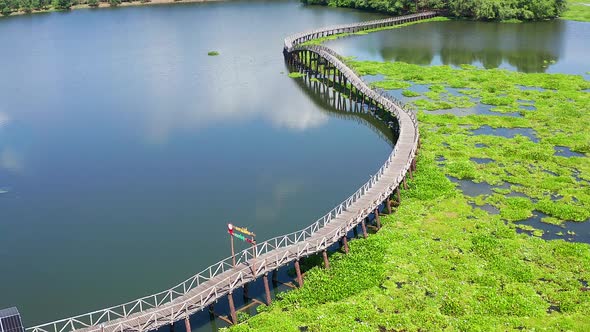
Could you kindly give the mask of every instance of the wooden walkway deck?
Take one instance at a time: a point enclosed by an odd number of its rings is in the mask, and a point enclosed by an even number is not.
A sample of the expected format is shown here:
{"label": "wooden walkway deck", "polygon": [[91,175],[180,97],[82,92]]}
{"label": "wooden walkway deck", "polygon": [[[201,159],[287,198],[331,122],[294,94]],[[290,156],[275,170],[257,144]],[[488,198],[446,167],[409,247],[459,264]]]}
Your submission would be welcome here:
{"label": "wooden walkway deck", "polygon": [[237,263],[234,267],[230,256],[168,290],[123,304],[73,317],[28,328],[29,332],[99,332],[150,331],[186,318],[198,311],[205,309],[221,297],[231,295],[233,291],[258,278],[299,259],[322,251],[341,239],[352,229],[364,222],[365,217],[376,210],[399,186],[412,166],[417,150],[419,137],[416,117],[412,112],[403,110],[402,105],[380,93],[373,90],[345,65],[336,53],[324,46],[306,46],[301,44],[314,38],[340,33],[353,32],[424,19],[437,16],[433,11],[414,15],[315,30],[285,39],[284,53],[288,57],[297,52],[313,53],[327,61],[332,68],[336,68],[356,90],[358,94],[387,111],[392,112],[399,121],[400,133],[397,143],[381,168],[371,179],[351,196],[324,216],[303,230],[267,240],[237,254],[235,258]]}

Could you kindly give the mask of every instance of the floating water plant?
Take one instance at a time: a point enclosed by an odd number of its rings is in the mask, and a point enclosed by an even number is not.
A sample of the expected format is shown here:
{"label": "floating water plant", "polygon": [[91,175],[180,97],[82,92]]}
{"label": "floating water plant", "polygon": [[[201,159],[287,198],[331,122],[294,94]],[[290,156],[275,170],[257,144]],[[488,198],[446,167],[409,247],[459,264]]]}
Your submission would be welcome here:
{"label": "floating water plant", "polygon": [[220,53],[217,51],[209,51],[208,54],[208,56],[218,56]]}
{"label": "floating water plant", "polygon": [[304,73],[296,72],[292,72],[288,74],[289,77],[294,78],[300,78],[306,76]]}

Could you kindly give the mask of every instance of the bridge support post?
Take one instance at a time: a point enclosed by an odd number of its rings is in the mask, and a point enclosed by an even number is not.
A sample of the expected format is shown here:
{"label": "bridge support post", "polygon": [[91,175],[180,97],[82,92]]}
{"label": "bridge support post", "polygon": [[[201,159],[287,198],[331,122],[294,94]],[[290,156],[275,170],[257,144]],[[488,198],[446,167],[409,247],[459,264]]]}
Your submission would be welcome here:
{"label": "bridge support post", "polygon": [[170,332],[174,332],[175,329],[174,324],[175,323],[171,323],[170,326]]}
{"label": "bridge support post", "polygon": [[299,259],[297,259],[294,264],[295,266],[296,274],[297,278],[297,282],[299,287],[303,287],[303,280],[300,267]]}
{"label": "bridge support post", "polygon": [[325,269],[330,269],[330,265],[327,253],[327,250],[323,250],[322,254],[324,262],[324,265]]}
{"label": "bridge support post", "polygon": [[190,332],[192,331],[190,323],[190,320],[188,314],[187,315],[185,318],[185,326],[186,332]]}
{"label": "bridge support post", "polygon": [[268,280],[268,275],[266,272],[263,276],[263,282],[264,286],[266,303],[267,305],[271,305],[271,298],[269,285]]}
{"label": "bridge support post", "polygon": [[387,214],[391,214],[392,213],[391,202],[391,198],[388,196],[386,200],[386,204]]}
{"label": "bridge support post", "polygon": [[243,287],[243,297],[245,304],[248,301],[249,297],[249,284],[247,283],[245,283]]}
{"label": "bridge support post", "polygon": [[366,240],[367,236],[366,221],[367,218],[364,218],[361,223],[362,230],[363,236]]}
{"label": "bridge support post", "polygon": [[233,294],[231,291],[228,295],[228,299],[230,312],[231,318],[233,324],[237,324],[237,317],[234,302],[233,298]]}
{"label": "bridge support post", "polygon": [[406,176],[404,176],[403,179],[403,185],[405,190],[409,189],[408,188],[406,178]]}
{"label": "bridge support post", "polygon": [[401,204],[401,195],[399,185],[398,185],[397,189],[396,187],[397,201],[398,205]]}
{"label": "bridge support post", "polygon": [[277,287],[278,283],[278,273],[276,269],[274,271],[273,269],[272,275],[272,279],[273,287]]}
{"label": "bridge support post", "polygon": [[349,252],[348,240],[346,235],[342,238],[343,242],[344,250],[345,254],[348,254]]}
{"label": "bridge support post", "polygon": [[381,225],[379,213],[379,207],[377,207],[374,212],[375,214],[375,218],[377,226],[378,231],[381,227]]}
{"label": "bridge support post", "polygon": [[210,304],[208,307],[209,314],[210,318],[210,320],[214,320],[215,319],[214,306],[213,304]]}
{"label": "bridge support post", "polygon": [[411,179],[413,180],[413,172],[412,167],[413,169],[412,165],[411,165],[408,171]]}

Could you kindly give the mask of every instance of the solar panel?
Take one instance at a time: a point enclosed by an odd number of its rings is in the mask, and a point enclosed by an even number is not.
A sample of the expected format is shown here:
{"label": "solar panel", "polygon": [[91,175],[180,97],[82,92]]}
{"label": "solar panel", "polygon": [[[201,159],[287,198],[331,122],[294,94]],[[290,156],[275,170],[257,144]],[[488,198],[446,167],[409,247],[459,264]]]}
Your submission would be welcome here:
{"label": "solar panel", "polygon": [[6,309],[0,310],[0,332],[24,332],[20,315],[18,311],[15,307]]}

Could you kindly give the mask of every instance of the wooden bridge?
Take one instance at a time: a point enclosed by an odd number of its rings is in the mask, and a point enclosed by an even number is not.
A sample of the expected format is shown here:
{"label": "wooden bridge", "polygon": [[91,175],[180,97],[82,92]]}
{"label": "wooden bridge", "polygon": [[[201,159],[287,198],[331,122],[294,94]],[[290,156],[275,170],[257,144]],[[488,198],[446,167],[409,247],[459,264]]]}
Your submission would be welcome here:
{"label": "wooden bridge", "polygon": [[391,113],[397,121],[399,136],[393,150],[377,173],[357,191],[325,215],[303,230],[273,238],[220,261],[170,289],[116,306],[28,328],[28,332],[141,332],[153,330],[183,319],[189,332],[190,328],[189,316],[206,308],[220,298],[228,296],[232,322],[237,322],[232,292],[259,278],[263,279],[267,304],[271,301],[267,276],[281,267],[294,262],[299,287],[304,286],[299,263],[299,259],[322,252],[325,266],[329,268],[327,248],[339,240],[343,243],[344,251],[348,252],[347,233],[360,226],[365,237],[367,236],[365,221],[369,214],[374,213],[379,228],[379,213],[383,205],[391,212],[390,199],[397,193],[398,202],[400,186],[406,187],[406,176],[415,169],[415,158],[419,142],[418,124],[414,113],[405,109],[402,104],[381,92],[373,90],[345,65],[338,54],[323,46],[303,44],[313,39],[343,33],[348,33],[394,25],[435,17],[435,11],[418,14],[320,29],[294,35],[285,39],[284,54],[287,62],[310,75],[348,95],[349,103],[354,103],[357,108]]}

